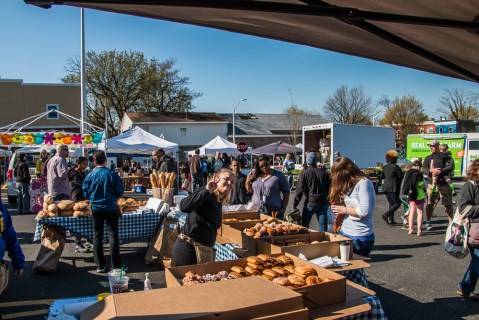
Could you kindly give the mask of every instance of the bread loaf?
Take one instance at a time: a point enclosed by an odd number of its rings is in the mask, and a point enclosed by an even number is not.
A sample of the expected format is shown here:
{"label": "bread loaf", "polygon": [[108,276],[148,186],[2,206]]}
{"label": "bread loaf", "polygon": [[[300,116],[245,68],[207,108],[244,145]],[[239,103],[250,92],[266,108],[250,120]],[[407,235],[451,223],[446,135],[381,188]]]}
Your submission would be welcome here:
{"label": "bread loaf", "polygon": [[[45,194],[44,199],[44,203],[46,203],[48,205],[53,203],[53,197],[51,195],[47,194]],[[44,207],[46,207],[45,205]]]}
{"label": "bread loaf", "polygon": [[57,205],[58,209],[62,211],[71,210],[72,210],[75,204],[74,201],[68,200],[61,200]]}
{"label": "bread loaf", "polygon": [[59,211],[59,215],[63,217],[73,216],[74,211],[71,209],[69,210],[67,210]]}
{"label": "bread loaf", "polygon": [[53,204],[48,205],[47,209],[48,211],[54,213],[55,215],[58,211],[58,208],[56,204],[52,203]]}
{"label": "bread loaf", "polygon": [[88,209],[90,205],[90,202],[88,200],[84,200],[76,203],[75,204],[72,209],[75,211],[82,211]]}

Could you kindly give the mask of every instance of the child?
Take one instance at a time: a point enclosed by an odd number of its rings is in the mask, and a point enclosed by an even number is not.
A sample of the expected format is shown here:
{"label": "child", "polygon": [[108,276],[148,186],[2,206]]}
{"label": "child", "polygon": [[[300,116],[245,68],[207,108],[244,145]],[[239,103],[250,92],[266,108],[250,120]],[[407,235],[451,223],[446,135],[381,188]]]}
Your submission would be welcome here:
{"label": "child", "polygon": [[[409,230],[408,220],[409,212],[409,205],[407,197],[403,198],[401,198],[401,201],[404,203],[405,209],[407,204],[407,211],[405,211],[404,215],[401,216],[401,218],[403,222],[402,228],[401,229],[405,230]],[[405,174],[412,168],[412,164],[407,164],[403,169]],[[401,191],[404,185],[404,178],[401,183]],[[416,158],[414,158],[410,160],[413,162],[418,159]]]}
{"label": "child", "polygon": [[[444,153],[448,156],[447,158],[447,162],[453,161],[452,156],[450,151],[448,151],[448,145],[446,144],[440,144],[439,148],[440,152]],[[457,193],[455,190],[455,188],[451,181],[451,176],[449,175],[444,175],[444,177],[450,188],[452,192],[452,195],[456,197]]]}
{"label": "child", "polygon": [[421,173],[422,164],[419,160],[415,160],[412,164],[412,168],[407,172],[404,178],[404,182],[402,190],[402,193],[408,196],[409,204],[409,230],[408,234],[410,235],[414,233],[414,217],[417,212],[417,236],[421,236],[422,228],[423,212],[423,208],[425,201],[425,186],[422,171]]}

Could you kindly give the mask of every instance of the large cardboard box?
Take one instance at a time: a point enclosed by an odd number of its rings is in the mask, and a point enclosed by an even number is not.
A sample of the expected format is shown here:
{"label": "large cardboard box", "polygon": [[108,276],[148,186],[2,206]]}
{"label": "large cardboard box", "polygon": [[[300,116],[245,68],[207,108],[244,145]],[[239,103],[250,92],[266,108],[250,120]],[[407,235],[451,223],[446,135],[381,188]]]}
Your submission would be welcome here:
{"label": "large cardboard box", "polygon": [[[346,281],[345,277],[315,265],[311,264],[292,255],[286,253],[294,262],[294,266],[302,266],[307,265],[313,267],[317,272],[319,277],[323,279],[327,278],[333,281],[322,283],[318,285],[314,285],[293,289],[292,290],[302,294],[305,306],[308,308],[316,308],[344,301],[346,292]],[[221,271],[229,271],[232,266],[238,266],[245,267],[247,263],[246,257],[241,259],[217,262],[210,262],[205,264],[167,268],[165,271],[165,276],[167,287],[181,287],[180,281],[188,271],[201,275],[210,274],[215,274]],[[205,284],[192,285],[202,287]],[[238,280],[230,280],[225,282],[234,282]]]}
{"label": "large cardboard box", "polygon": [[253,226],[260,221],[256,221],[250,220],[252,221],[247,221],[234,223],[230,224],[222,224],[222,237],[223,237],[231,241],[230,242],[238,244],[241,247],[248,251],[252,254],[256,254],[256,246],[255,239],[244,234],[243,231],[245,229]]}
{"label": "large cardboard box", "polygon": [[[339,235],[335,235],[327,232],[311,232],[308,234],[301,234],[284,236],[266,237],[255,239],[256,243],[256,251],[258,255],[262,253],[267,254],[285,253],[287,252],[297,256],[304,251],[309,253],[315,252],[316,257],[325,255],[332,256],[340,256],[340,250],[339,246],[341,242],[346,241],[351,242],[351,254],[353,251],[351,239]],[[305,240],[308,244],[300,245],[293,245],[283,246],[284,242],[290,240],[296,240],[294,239]],[[310,243],[318,240],[319,243],[312,244]]]}
{"label": "large cardboard box", "polygon": [[300,312],[299,316],[293,319],[303,320],[304,308],[301,295],[291,290],[281,287],[261,277],[250,277],[231,281],[224,281],[185,287],[179,287],[146,291],[132,292],[112,295],[86,309],[81,314],[81,319],[169,319],[198,319],[207,320],[214,319],[223,320],[250,319],[270,316],[266,319],[283,319],[282,314],[296,311]]}

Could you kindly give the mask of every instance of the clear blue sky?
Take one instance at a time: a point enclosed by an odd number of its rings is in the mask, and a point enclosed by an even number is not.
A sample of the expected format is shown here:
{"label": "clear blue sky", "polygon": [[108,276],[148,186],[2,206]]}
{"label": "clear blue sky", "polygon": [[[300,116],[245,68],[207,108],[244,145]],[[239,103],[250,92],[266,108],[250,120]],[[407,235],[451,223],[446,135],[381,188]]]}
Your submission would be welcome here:
{"label": "clear blue sky", "polygon": [[[432,117],[440,117],[435,111],[444,88],[463,88],[479,91],[477,84],[327,51],[304,46],[199,27],[137,17],[90,10],[85,10],[86,50],[100,51],[109,50],[131,50],[144,52],[147,57],[155,57],[161,60],[173,57],[177,62],[176,67],[181,70],[181,75],[190,78],[190,88],[204,95],[194,101],[195,112],[230,112],[241,97],[249,99],[241,103],[236,112],[279,113],[291,104],[290,90],[295,104],[307,109],[320,111],[329,95],[342,85],[351,87],[361,85],[367,93],[377,100],[384,94],[392,97],[413,94],[423,103],[426,113]],[[22,79],[28,83],[59,83],[67,57],[80,54],[80,8],[57,6],[47,10],[26,4],[21,0],[0,0],[0,77],[4,79]]]}

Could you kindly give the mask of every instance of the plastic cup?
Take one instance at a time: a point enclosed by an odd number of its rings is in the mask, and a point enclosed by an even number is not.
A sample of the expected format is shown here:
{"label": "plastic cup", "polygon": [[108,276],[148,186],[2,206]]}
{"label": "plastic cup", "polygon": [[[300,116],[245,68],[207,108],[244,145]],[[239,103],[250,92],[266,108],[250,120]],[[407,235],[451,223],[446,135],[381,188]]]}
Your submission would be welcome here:
{"label": "plastic cup", "polygon": [[349,261],[350,257],[350,243],[348,242],[346,243],[341,243],[340,246],[340,256],[341,260],[345,261]]}
{"label": "plastic cup", "polygon": [[121,280],[119,279],[110,281],[110,288],[112,293],[118,293],[127,292],[128,290],[129,277],[127,276],[123,276]]}
{"label": "plastic cup", "polygon": [[[124,270],[123,271],[120,269],[112,269],[108,274],[109,283],[110,287],[110,292],[115,293],[114,291],[113,284],[114,284],[118,281],[122,281],[126,278],[130,279],[124,274],[126,274]],[[128,283],[127,282],[126,287],[128,287]],[[121,274],[121,278],[120,280],[120,276]]]}

